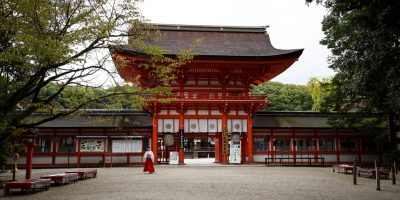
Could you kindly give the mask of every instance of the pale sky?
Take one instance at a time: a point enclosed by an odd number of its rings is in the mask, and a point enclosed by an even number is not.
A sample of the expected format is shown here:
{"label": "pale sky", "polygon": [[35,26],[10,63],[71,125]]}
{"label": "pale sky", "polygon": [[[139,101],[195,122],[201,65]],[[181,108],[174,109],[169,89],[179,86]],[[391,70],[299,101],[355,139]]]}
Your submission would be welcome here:
{"label": "pale sky", "polygon": [[326,12],[324,8],[313,4],[309,6],[305,5],[305,0],[145,0],[139,4],[142,15],[152,23],[175,24],[204,25],[257,26],[271,26],[266,30],[270,36],[271,41],[275,48],[282,49],[294,49],[303,48],[305,49],[298,61],[287,70],[272,80],[284,83],[299,84],[306,84],[312,76],[323,77],[334,76],[334,71],[328,68],[327,58],[331,53],[326,47],[319,44],[324,35],[321,29],[321,22],[323,17]]}

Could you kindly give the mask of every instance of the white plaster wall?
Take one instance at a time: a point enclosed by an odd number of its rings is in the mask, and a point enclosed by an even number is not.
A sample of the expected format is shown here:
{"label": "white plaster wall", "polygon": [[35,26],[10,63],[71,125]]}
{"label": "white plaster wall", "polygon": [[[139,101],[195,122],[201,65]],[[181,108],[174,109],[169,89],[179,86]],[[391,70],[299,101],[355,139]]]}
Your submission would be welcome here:
{"label": "white plaster wall", "polygon": [[196,111],[194,110],[189,110],[184,114],[189,115],[195,115],[196,113]]}
{"label": "white plaster wall", "polygon": [[354,162],[354,160],[357,156],[356,154],[352,154],[350,155],[340,155],[340,162]]}
{"label": "white plaster wall", "polygon": [[141,156],[131,156],[130,158],[130,162],[134,163],[137,162],[135,163],[143,162],[142,159],[144,158]]}
{"label": "white plaster wall", "polygon": [[201,115],[208,115],[208,110],[198,110],[198,114]]}
{"label": "white plaster wall", "polygon": [[[67,163],[68,163],[68,158],[67,156],[56,156],[55,161],[56,164]],[[72,163],[77,163],[77,156],[70,156],[70,160],[69,162]]]}
{"label": "white plaster wall", "polygon": [[361,155],[361,161],[364,161],[362,162],[366,161],[370,161],[379,160],[379,155],[377,154],[373,155]]}
{"label": "white plaster wall", "polygon": [[161,110],[159,113],[159,115],[164,115],[168,114],[168,111],[166,110]]}
{"label": "white plaster wall", "polygon": [[262,155],[258,154],[257,155],[253,155],[253,161],[256,162],[265,162],[266,155]]}
{"label": "white plaster wall", "polygon": [[337,162],[337,160],[336,155],[331,155],[333,154],[327,155],[329,154],[324,155],[326,154],[321,154],[320,156],[319,154],[319,158],[321,156],[325,158],[325,162]]}
{"label": "white plaster wall", "polygon": [[100,163],[98,162],[103,160],[101,159],[104,157],[100,156],[82,156],[81,159],[81,163]]}
{"label": "white plaster wall", "polygon": [[51,164],[52,162],[52,157],[37,157],[33,156],[32,163],[33,164]]}
{"label": "white plaster wall", "polygon": [[179,119],[174,119],[174,132],[178,132],[179,128]]}
{"label": "white plaster wall", "polygon": [[112,162],[115,163],[127,163],[127,156],[112,156]]}
{"label": "white plaster wall", "polygon": [[211,115],[220,115],[221,114],[219,110],[211,110]]}

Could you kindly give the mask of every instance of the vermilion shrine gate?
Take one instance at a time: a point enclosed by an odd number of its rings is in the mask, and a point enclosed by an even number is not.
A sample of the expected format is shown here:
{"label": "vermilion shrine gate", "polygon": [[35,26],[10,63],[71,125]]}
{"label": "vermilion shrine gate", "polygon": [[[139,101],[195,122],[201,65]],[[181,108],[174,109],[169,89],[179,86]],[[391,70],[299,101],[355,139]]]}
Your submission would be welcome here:
{"label": "vermilion shrine gate", "polygon": [[[226,163],[253,162],[253,143],[252,114],[267,104],[266,95],[251,95],[251,85],[258,85],[271,79],[283,72],[295,62],[302,53],[303,49],[287,50],[274,49],[271,43],[265,27],[237,27],[170,25],[158,25],[161,35],[158,41],[148,41],[147,44],[161,47],[170,51],[169,57],[177,56],[179,51],[188,48],[196,39],[203,38],[202,42],[194,48],[196,55],[190,62],[179,68],[176,72],[177,79],[170,83],[176,100],[165,104],[157,99],[148,99],[146,109],[153,114],[153,125],[151,139],[151,146],[156,158],[160,162],[168,161],[170,151],[179,151],[179,165],[184,163],[185,152],[193,150],[194,140],[198,140],[211,144],[215,157],[215,162]],[[129,60],[128,66],[122,68],[119,72],[122,78],[128,81],[140,74],[137,84],[144,88],[149,86],[147,73],[139,65],[147,58],[139,50],[132,48],[119,47],[112,55],[114,59],[123,58]],[[239,159],[233,157],[229,160],[229,154],[241,155]],[[229,143],[236,151],[229,150]]]}

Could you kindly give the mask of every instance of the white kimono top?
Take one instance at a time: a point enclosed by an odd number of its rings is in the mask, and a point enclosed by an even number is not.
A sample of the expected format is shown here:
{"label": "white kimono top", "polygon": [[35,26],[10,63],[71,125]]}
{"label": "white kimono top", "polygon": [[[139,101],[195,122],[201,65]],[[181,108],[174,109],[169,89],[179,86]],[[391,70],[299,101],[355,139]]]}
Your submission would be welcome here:
{"label": "white kimono top", "polygon": [[152,151],[150,150],[151,151],[147,151],[144,153],[143,160],[145,162],[147,157],[150,157],[151,158],[153,163],[154,163],[154,155]]}

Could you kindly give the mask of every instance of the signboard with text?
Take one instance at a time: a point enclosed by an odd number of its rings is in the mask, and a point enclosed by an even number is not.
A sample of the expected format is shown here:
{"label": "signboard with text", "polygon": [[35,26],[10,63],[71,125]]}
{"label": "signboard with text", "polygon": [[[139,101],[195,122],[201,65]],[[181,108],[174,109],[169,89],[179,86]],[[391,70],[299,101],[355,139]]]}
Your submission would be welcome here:
{"label": "signboard with text", "polygon": [[229,147],[228,131],[227,128],[224,128],[222,131],[222,139],[221,137],[222,143],[222,154],[226,156],[227,154],[228,156],[230,152]]}

